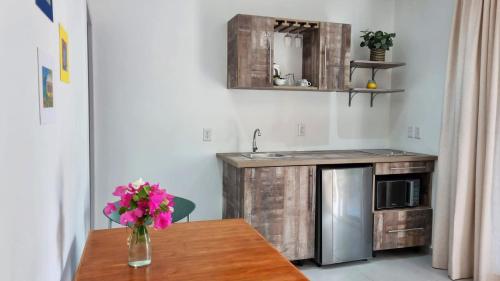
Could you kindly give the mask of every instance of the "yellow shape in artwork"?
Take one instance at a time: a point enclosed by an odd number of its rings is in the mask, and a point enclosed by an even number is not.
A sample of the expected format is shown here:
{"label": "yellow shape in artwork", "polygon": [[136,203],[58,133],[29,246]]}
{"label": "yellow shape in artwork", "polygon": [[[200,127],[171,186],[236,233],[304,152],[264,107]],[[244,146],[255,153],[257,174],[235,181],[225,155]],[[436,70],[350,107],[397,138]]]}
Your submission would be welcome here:
{"label": "yellow shape in artwork", "polygon": [[61,81],[68,83],[70,82],[69,60],[69,46],[68,35],[61,23],[60,25],[59,23],[59,35],[60,57],[60,77]]}

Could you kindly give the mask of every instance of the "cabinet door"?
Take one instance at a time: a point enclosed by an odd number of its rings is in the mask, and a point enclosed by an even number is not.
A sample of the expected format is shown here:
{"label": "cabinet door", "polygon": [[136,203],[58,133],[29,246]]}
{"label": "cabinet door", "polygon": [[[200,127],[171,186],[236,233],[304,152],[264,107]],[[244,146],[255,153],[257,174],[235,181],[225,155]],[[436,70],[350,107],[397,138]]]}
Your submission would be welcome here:
{"label": "cabinet door", "polygon": [[228,88],[261,88],[272,87],[272,74],[273,52],[274,30],[274,19],[269,17],[254,16],[246,15],[236,15],[228,24]]}
{"label": "cabinet door", "polygon": [[320,90],[337,91],[341,91],[349,89],[350,85],[349,77],[350,69],[350,54],[351,26],[348,24],[344,24],[321,22],[320,25],[320,61],[319,86]]}
{"label": "cabinet door", "polygon": [[381,250],[419,246],[430,245],[432,232],[432,209],[426,209],[391,210],[385,211],[378,211],[374,213],[373,248],[375,250]]}
{"label": "cabinet door", "polygon": [[314,257],[315,188],[316,166],[293,166],[291,167],[274,167],[252,168],[245,169],[244,208],[244,218],[253,226],[274,246],[284,255],[291,260],[309,259]]}

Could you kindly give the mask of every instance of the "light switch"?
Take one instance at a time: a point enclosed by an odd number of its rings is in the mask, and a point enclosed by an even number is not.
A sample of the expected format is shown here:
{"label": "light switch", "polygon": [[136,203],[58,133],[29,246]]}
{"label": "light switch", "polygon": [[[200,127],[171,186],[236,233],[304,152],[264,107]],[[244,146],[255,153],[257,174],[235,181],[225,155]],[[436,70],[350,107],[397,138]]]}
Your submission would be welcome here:
{"label": "light switch", "polygon": [[408,133],[408,138],[412,138],[414,137],[414,133],[413,126],[408,126],[408,130],[407,135]]}
{"label": "light switch", "polygon": [[306,132],[305,131],[305,124],[301,124],[303,123],[297,125],[299,126],[297,126],[298,130],[297,135],[300,136],[305,136]]}
{"label": "light switch", "polygon": [[421,139],[421,137],[420,128],[417,126],[416,125],[414,132],[414,138],[417,139]]}
{"label": "light switch", "polygon": [[206,142],[211,142],[212,140],[212,129],[210,128],[203,128],[203,141]]}

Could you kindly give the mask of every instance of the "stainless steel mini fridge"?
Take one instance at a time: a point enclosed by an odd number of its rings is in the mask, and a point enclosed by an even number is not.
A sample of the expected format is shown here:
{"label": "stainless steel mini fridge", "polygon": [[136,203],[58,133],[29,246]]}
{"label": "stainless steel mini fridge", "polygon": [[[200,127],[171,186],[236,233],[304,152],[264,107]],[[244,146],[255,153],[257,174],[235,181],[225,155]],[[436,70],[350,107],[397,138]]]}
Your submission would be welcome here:
{"label": "stainless steel mini fridge", "polygon": [[316,242],[315,259],[318,264],[324,265],[368,259],[372,257],[372,229],[373,225],[372,202],[372,192],[373,170],[371,166],[340,166],[318,168],[318,201],[316,227]]}

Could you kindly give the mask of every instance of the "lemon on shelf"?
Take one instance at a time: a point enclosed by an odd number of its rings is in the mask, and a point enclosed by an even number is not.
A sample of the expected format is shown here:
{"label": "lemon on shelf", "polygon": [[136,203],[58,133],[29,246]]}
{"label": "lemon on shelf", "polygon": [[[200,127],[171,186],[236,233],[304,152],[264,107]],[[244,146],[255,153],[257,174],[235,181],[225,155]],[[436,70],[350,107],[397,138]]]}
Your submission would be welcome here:
{"label": "lemon on shelf", "polygon": [[370,89],[377,89],[377,83],[373,80],[369,80],[367,84],[367,88]]}

